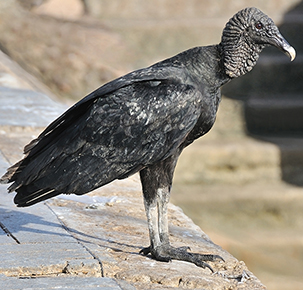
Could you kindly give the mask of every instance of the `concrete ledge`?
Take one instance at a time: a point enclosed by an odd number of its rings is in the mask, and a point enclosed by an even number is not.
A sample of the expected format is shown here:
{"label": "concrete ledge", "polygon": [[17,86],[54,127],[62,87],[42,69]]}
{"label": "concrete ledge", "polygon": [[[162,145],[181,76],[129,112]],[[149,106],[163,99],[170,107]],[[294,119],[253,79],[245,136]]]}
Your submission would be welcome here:
{"label": "concrete ledge", "polygon": [[[0,275],[0,285],[5,285],[9,287],[9,289],[42,289],[56,289],[60,288],[67,289],[74,289],[107,290],[134,290],[135,288],[126,285],[123,281],[119,283],[117,280],[109,278],[95,278],[91,277],[87,278],[83,277],[46,277],[38,279],[29,278],[27,279],[21,279],[9,277],[9,278],[3,275]],[[3,289],[8,289],[7,287]]]}

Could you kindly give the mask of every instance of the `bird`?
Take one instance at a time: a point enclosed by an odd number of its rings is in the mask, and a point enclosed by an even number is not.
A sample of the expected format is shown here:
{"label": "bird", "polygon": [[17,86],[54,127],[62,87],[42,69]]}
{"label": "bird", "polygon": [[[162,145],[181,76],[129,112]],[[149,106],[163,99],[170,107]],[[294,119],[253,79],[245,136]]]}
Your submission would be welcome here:
{"label": "bird", "polygon": [[168,225],[168,207],[174,172],[179,157],[183,149],[208,132],[214,124],[221,97],[221,87],[233,79],[244,75],[253,69],[263,48],[267,46],[274,46],[284,53],[293,61],[296,56],[295,50],[284,38],[271,18],[255,7],[248,7],[235,14],[226,24],[219,44],[191,48],[176,55],[145,68],[136,70],[103,85],[79,101],[50,124],[39,136],[24,147],[24,158],[9,168],[1,178],[1,183],[13,183],[8,187],[9,192],[16,192],[14,202],[19,207],[26,207],[62,194],[71,194],[82,195],[118,179],[124,179],[139,172],[151,244],[147,247],[142,247],[141,254],[148,255],[159,261],[167,262],[173,260],[180,260],[190,262],[200,267],[213,270],[209,263],[218,260],[224,260],[220,255],[211,254],[191,253],[188,247],[175,248],[170,244]]}

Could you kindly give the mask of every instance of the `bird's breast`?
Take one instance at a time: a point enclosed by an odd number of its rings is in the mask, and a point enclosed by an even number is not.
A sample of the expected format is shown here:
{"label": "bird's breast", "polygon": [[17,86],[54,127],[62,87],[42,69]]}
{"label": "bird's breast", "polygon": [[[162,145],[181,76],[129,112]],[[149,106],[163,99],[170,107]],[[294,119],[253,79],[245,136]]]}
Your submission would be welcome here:
{"label": "bird's breast", "polygon": [[219,90],[214,94],[209,94],[208,97],[203,98],[203,100],[201,103],[200,111],[200,115],[196,123],[196,124],[192,130],[188,135],[186,139],[187,142],[191,143],[196,139],[204,135],[208,132],[209,132],[212,127],[214,124],[216,119],[216,115],[219,103],[221,98],[221,94]]}

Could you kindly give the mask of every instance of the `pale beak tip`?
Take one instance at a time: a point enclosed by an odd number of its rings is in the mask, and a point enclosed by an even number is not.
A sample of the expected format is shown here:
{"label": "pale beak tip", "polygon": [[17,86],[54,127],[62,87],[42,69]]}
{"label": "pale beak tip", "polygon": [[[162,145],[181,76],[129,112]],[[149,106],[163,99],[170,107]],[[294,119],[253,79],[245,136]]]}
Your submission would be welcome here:
{"label": "pale beak tip", "polygon": [[291,46],[287,49],[287,53],[289,56],[291,61],[293,61],[296,57],[296,53],[295,49]]}

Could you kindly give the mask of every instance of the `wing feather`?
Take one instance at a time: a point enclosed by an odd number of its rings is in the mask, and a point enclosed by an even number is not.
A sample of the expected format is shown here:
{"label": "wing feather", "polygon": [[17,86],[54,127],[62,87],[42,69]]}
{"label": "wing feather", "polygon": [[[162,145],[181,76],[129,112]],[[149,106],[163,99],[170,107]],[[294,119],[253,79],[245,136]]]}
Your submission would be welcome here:
{"label": "wing feather", "polygon": [[[169,157],[180,145],[197,122],[201,112],[200,93],[193,85],[182,82],[185,78],[182,70],[173,70],[177,75],[168,74],[171,70],[160,70],[151,68],[144,70],[137,71],[110,83],[100,88],[79,102],[47,127],[38,138],[25,147],[26,157],[10,169],[1,181],[14,182],[9,191],[17,191],[16,201],[22,206],[32,204],[36,200],[41,201],[40,192],[47,198],[61,193],[84,194],[113,180],[127,177],[148,165]],[[25,197],[33,196],[34,200]]]}

